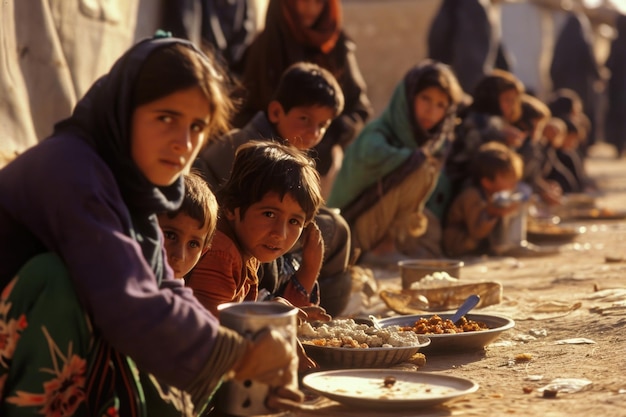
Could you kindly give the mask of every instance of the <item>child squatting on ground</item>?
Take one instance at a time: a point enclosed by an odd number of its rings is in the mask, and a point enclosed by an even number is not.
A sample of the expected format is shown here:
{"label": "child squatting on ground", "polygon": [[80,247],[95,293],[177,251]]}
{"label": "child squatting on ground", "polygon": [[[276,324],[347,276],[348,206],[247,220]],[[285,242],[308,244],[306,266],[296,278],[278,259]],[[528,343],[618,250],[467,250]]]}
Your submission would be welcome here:
{"label": "child squatting on ground", "polygon": [[520,156],[506,145],[498,142],[489,142],[480,146],[472,161],[470,168],[472,184],[467,187],[454,199],[448,212],[446,222],[443,231],[443,245],[445,253],[451,257],[473,254],[488,254],[491,250],[489,237],[500,220],[505,216],[520,210],[519,204],[512,204],[501,207],[493,198],[498,192],[512,192],[516,190],[523,171],[522,161]]}
{"label": "child squatting on ground", "polygon": [[447,65],[429,60],[425,60],[408,71],[396,87],[388,105],[379,118],[367,124],[355,141],[347,148],[343,164],[335,182],[328,201],[328,206],[339,208],[350,225],[355,248],[362,252],[360,262],[375,264],[389,264],[407,258],[406,249],[412,246],[412,241],[426,232],[427,221],[423,213],[424,206],[437,182],[453,133],[456,106],[461,100],[462,92],[455,76]]}

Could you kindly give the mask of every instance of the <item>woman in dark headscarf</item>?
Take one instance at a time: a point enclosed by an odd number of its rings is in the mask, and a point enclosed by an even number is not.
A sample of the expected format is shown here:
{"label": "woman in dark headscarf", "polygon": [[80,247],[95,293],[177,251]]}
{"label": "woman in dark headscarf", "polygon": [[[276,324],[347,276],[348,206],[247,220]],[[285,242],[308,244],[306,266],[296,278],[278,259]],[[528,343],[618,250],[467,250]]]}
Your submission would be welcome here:
{"label": "woman in dark headscarf", "polygon": [[501,7],[499,1],[487,0],[443,0],[430,26],[427,39],[428,57],[449,64],[457,75],[462,88],[471,93],[482,78],[496,68],[510,71],[511,64],[502,42],[501,17]]}
{"label": "woman in dark headscarf", "polygon": [[501,70],[494,70],[491,74],[483,78],[476,87],[473,93],[473,101],[463,118],[462,124],[457,130],[457,136],[446,163],[446,173],[453,185],[453,194],[457,193],[462,185],[469,177],[469,167],[475,153],[482,144],[492,141],[502,142],[513,148],[518,148],[521,144],[524,137],[521,131],[512,125],[521,117],[522,111],[521,99],[524,92],[524,86],[513,73]]}
{"label": "woman in dark headscarf", "polygon": [[[72,116],[55,126],[54,133],[0,170],[0,341],[0,395],[0,415],[7,417],[28,414],[76,416],[155,416],[155,407],[165,407],[181,416],[199,413],[223,378],[232,370],[238,379],[261,379],[280,387],[288,383],[283,376],[296,359],[290,346],[281,336],[267,332],[252,344],[221,325],[174,276],[164,257],[163,238],[155,214],[178,208],[184,195],[181,173],[188,169],[207,137],[226,128],[230,107],[222,79],[210,59],[187,41],[166,38],[142,40],[119,59],[109,73],[99,79],[77,105]],[[298,400],[298,391],[282,390],[282,394]],[[261,370],[254,356],[264,355]]]}
{"label": "woman in dark headscarf", "polygon": [[[346,101],[342,114],[333,121],[320,144],[314,148],[317,153],[317,169],[323,177],[328,173],[334,160],[332,150],[336,145],[344,149],[356,136],[372,112],[371,105],[366,94],[366,86],[359,69],[355,54],[355,45],[342,30],[341,7],[340,0],[326,0],[315,2],[309,2],[298,0],[270,0],[264,29],[247,50],[244,62],[243,86],[247,89],[247,97],[242,111],[236,118],[235,125],[241,127],[260,110],[265,110],[277,86],[281,75],[291,64],[301,61],[313,62],[328,70],[334,75],[342,89]],[[308,7],[309,3],[314,3],[319,6]]]}

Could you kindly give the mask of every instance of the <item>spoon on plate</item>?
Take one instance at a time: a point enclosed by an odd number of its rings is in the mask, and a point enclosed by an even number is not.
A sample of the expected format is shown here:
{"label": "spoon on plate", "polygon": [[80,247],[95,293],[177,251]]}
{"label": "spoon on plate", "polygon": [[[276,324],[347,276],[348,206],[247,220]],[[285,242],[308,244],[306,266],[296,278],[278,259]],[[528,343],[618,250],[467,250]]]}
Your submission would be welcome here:
{"label": "spoon on plate", "polygon": [[480,300],[480,295],[474,294],[466,298],[466,299],[463,303],[457,310],[451,318],[450,320],[456,325],[461,319],[464,316],[478,304]]}
{"label": "spoon on plate", "polygon": [[365,316],[354,317],[353,320],[358,324],[365,324],[372,327],[376,328],[376,329],[381,331],[382,327],[378,320],[374,315],[370,314],[369,315],[365,317]]}

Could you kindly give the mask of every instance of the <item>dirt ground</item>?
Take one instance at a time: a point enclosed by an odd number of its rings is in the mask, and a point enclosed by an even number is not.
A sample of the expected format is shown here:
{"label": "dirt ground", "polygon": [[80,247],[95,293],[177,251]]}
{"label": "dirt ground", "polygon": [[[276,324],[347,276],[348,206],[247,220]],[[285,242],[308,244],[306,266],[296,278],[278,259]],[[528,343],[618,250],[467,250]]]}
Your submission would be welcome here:
{"label": "dirt ground", "polygon": [[[572,224],[586,227],[587,231],[572,242],[560,245],[558,254],[532,258],[486,258],[469,260],[460,274],[463,282],[498,281],[503,285],[503,303],[476,310],[476,313],[500,313],[513,318],[517,324],[483,351],[440,355],[427,354],[426,363],[418,372],[430,372],[463,377],[478,383],[480,387],[477,392],[447,402],[435,408],[388,412],[349,408],[320,398],[307,405],[308,410],[289,414],[295,416],[506,416],[626,416],[626,336],[624,332],[626,324],[626,220],[578,221]],[[611,148],[600,144],[592,149],[587,164],[587,170],[600,186],[602,192],[596,205],[622,211],[626,206],[626,159],[614,159]],[[557,378],[571,378],[591,381],[583,390],[573,393],[558,392],[555,398],[544,398],[539,389]],[[399,273],[391,269],[373,271],[380,288],[400,288]],[[367,300],[364,310],[383,316],[393,314],[376,294]],[[528,361],[515,361],[520,354],[529,357]]]}

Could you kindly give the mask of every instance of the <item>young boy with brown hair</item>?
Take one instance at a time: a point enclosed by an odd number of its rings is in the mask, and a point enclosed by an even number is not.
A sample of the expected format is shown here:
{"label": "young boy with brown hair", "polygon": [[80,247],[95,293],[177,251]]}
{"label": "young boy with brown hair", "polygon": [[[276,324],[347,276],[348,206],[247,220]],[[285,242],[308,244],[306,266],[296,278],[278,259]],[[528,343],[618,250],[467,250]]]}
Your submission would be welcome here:
{"label": "young boy with brown hair", "polygon": [[[305,62],[299,62],[290,66],[283,74],[266,111],[259,111],[247,125],[210,142],[200,154],[196,164],[214,191],[218,191],[229,177],[237,148],[252,140],[269,140],[290,144],[314,158],[313,149],[322,139],[331,122],[341,113],[344,106],[344,99],[342,91],[333,75],[316,64]],[[351,256],[351,242],[349,225],[339,213],[322,206],[315,217],[315,223],[321,231],[324,249],[324,258],[318,280],[321,288],[321,305],[332,315],[339,314],[347,304],[352,286],[349,264]],[[295,248],[274,262],[263,265],[261,284],[272,295],[281,295],[279,288],[297,269],[308,248],[304,240]]]}
{"label": "young boy with brown hair", "polygon": [[473,254],[485,254],[491,252],[489,236],[494,230],[498,222],[504,217],[520,209],[519,204],[501,205],[494,197],[499,192],[515,192],[523,171],[523,164],[519,155],[507,146],[498,142],[489,142],[480,146],[471,164],[472,185],[465,188],[453,201],[448,212],[443,231],[443,248],[447,255],[451,257]]}
{"label": "young boy with brown hair", "polygon": [[242,145],[237,151],[231,176],[218,194],[221,213],[212,245],[189,275],[188,283],[198,300],[214,314],[218,314],[218,305],[227,302],[257,299],[259,282],[257,272],[261,262],[270,262],[287,253],[303,233],[305,242],[311,241],[318,250],[305,251],[301,267],[284,285],[283,296],[297,307],[310,305],[315,288],[323,251],[319,230],[312,221],[322,202],[318,174],[311,159],[295,148],[274,142],[253,142]]}
{"label": "young boy with brown hair", "polygon": [[183,279],[197,263],[202,255],[207,251],[215,233],[218,216],[218,205],[215,196],[206,183],[195,171],[184,175],[184,187],[185,191],[182,204],[177,210],[165,212],[158,215],[159,224],[164,236],[164,245],[167,253],[168,263],[173,270],[175,278]]}
{"label": "young boy with brown hair", "polygon": [[237,147],[252,140],[274,140],[280,142],[287,142],[299,149],[307,152],[320,142],[330,124],[343,110],[344,98],[338,83],[331,73],[315,64],[306,62],[298,62],[289,67],[282,75],[276,90],[266,109],[258,112],[242,129],[235,129],[220,138],[210,141],[200,154],[196,164],[214,191],[218,191],[229,178]]}

